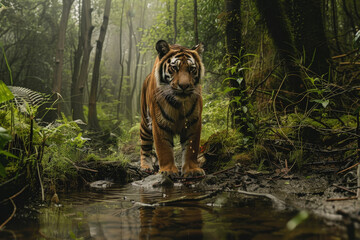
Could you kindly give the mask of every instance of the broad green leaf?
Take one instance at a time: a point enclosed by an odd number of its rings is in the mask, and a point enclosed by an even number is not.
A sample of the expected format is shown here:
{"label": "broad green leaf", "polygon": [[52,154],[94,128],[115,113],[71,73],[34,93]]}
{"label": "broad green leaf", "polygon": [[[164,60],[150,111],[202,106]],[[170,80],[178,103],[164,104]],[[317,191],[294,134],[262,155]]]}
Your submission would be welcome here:
{"label": "broad green leaf", "polygon": [[243,106],[242,109],[244,113],[247,113],[248,109],[246,106]]}
{"label": "broad green leaf", "polygon": [[329,100],[317,99],[312,101],[320,104],[325,108],[327,107],[330,102]]}
{"label": "broad green leaf", "polygon": [[238,90],[238,88],[234,88],[233,86],[233,88],[227,87],[226,89],[225,87],[224,93],[226,93],[236,90]]}
{"label": "broad green leaf", "polygon": [[2,103],[13,99],[14,97],[12,93],[3,81],[0,80],[0,103]]}
{"label": "broad green leaf", "polygon": [[3,149],[3,148],[6,144],[8,142],[12,139],[11,135],[8,134],[6,129],[5,129],[1,127],[0,128],[0,150]]}
{"label": "broad green leaf", "polygon": [[4,150],[0,150],[0,155],[5,155],[5,156],[13,158],[18,159],[18,157],[11,153]]}

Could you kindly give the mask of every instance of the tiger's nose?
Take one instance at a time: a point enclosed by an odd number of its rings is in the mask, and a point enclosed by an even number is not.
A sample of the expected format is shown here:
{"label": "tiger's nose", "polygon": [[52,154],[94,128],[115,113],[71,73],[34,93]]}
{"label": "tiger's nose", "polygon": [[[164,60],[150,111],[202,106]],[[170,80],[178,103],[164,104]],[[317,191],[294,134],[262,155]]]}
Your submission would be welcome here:
{"label": "tiger's nose", "polygon": [[182,84],[179,84],[179,86],[183,91],[187,89],[188,87],[189,89],[190,84],[186,83]]}

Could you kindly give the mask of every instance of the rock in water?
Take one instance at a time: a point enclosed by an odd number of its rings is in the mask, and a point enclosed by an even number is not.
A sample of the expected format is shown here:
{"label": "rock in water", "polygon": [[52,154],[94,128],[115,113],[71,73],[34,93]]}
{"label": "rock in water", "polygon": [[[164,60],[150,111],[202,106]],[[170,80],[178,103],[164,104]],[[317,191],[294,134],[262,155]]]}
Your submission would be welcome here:
{"label": "rock in water", "polygon": [[100,189],[105,189],[111,187],[112,184],[113,186],[113,182],[112,182],[105,180],[100,180],[93,182],[89,184],[91,188]]}
{"label": "rock in water", "polygon": [[174,184],[172,180],[167,176],[163,174],[158,174],[154,175],[151,175],[141,180],[133,182],[132,184],[136,186],[139,186],[149,188],[169,187],[172,187]]}

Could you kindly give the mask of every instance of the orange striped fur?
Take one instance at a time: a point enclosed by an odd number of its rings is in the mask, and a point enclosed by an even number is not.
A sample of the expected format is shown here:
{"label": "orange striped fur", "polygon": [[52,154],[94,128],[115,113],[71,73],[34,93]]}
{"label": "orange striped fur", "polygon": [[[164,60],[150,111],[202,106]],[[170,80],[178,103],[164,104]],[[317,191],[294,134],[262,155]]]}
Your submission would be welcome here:
{"label": "orange striped fur", "polygon": [[203,50],[202,43],[191,49],[176,45],[170,45],[161,39],[156,45],[158,55],[151,73],[145,80],[142,88],[141,99],[141,124],[140,128],[141,146],[141,166],[144,170],[153,171],[152,150],[154,145],[156,154],[159,162],[159,171],[168,175],[178,175],[178,170],[174,163],[173,144],[173,137],[180,134],[180,142],[182,146],[182,167],[181,172],[185,176],[205,175],[204,171],[199,167],[197,159],[200,138],[201,126],[202,101],[200,81],[204,74],[205,69],[202,63],[200,54]]}

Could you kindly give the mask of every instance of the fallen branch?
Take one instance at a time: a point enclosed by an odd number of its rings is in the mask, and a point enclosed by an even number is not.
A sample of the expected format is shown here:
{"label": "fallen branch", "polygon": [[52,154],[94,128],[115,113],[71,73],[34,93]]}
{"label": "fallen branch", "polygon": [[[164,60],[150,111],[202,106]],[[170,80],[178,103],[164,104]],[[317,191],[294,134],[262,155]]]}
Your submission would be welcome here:
{"label": "fallen branch", "polygon": [[17,209],[15,204],[13,200],[11,198],[8,200],[10,200],[13,206],[13,211],[9,218],[3,222],[0,226],[0,230],[4,229],[3,228],[13,217],[14,216]]}
{"label": "fallen branch", "polygon": [[285,207],[285,202],[284,202],[281,200],[270,194],[266,193],[259,193],[251,192],[240,190],[236,191],[238,192],[247,195],[252,196],[265,197],[271,199],[274,204],[277,208],[284,209]]}
{"label": "fallen branch", "polygon": [[339,65],[360,65],[360,62],[340,62]]}
{"label": "fallen branch", "polygon": [[174,203],[184,202],[193,201],[198,201],[213,197],[214,196],[218,194],[218,193],[222,191],[223,190],[219,189],[215,191],[208,194],[198,196],[192,197],[194,196],[188,197],[190,196],[182,196],[177,198],[166,200],[160,201],[156,203],[155,202],[155,206],[160,206],[158,205],[166,206],[171,205]]}
{"label": "fallen branch", "polygon": [[44,193],[44,189],[41,177],[39,168],[39,164],[37,163],[36,162],[37,171],[40,185],[41,189],[42,202],[43,201],[44,203],[45,198]]}
{"label": "fallen branch", "polygon": [[186,196],[182,196],[177,198],[166,200],[161,201],[151,204],[144,203],[140,202],[135,202],[133,206],[125,209],[121,209],[120,211],[117,211],[112,214],[114,216],[118,216],[125,212],[126,212],[133,209],[144,207],[151,208],[155,208],[161,206],[169,206],[175,203],[184,202],[198,201],[213,197],[223,190],[222,189],[218,189],[208,194],[192,197]]}
{"label": "fallen branch", "polygon": [[0,226],[0,230],[4,229],[3,228],[13,217],[14,216],[17,209],[15,204],[13,200],[13,198],[17,197],[20,194],[30,185],[26,185],[26,186],[22,188],[19,192],[8,198],[8,200],[12,203],[13,207],[13,211],[9,218],[3,222]]}
{"label": "fallen branch", "polygon": [[360,49],[357,49],[353,50],[347,53],[331,57],[331,58],[335,60],[336,59],[345,57],[353,54],[358,52],[359,50]]}
{"label": "fallen branch", "polygon": [[67,160],[78,170],[84,170],[97,173],[99,171],[97,170],[96,170],[88,168],[77,166],[74,162],[67,158],[65,159]]}

